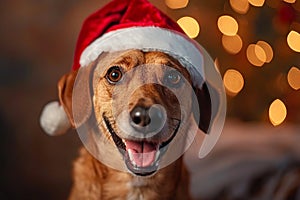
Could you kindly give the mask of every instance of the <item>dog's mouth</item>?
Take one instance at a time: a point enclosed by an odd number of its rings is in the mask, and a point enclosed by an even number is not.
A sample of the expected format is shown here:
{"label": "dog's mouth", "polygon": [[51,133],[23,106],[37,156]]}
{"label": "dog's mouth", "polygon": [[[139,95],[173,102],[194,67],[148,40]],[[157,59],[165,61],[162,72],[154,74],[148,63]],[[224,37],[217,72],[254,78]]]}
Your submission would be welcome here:
{"label": "dog's mouth", "polygon": [[108,118],[103,114],[103,119],[108,130],[111,135],[114,142],[116,146],[119,150],[123,157],[126,165],[129,171],[136,175],[141,176],[148,176],[154,173],[158,170],[160,160],[163,155],[166,151],[169,143],[173,140],[177,133],[179,129],[180,125],[180,120],[177,120],[178,122],[171,135],[168,140],[164,141],[160,143],[139,139],[141,140],[133,140],[123,139],[118,136],[112,126]]}

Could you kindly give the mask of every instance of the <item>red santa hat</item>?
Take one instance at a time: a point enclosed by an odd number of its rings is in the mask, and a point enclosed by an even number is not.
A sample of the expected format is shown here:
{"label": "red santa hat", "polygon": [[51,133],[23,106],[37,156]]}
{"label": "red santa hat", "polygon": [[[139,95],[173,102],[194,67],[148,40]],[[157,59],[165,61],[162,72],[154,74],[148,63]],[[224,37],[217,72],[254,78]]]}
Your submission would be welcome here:
{"label": "red santa hat", "polygon": [[[158,51],[166,53],[177,59],[190,73],[194,86],[202,86],[205,79],[204,68],[204,61],[200,46],[195,41],[187,37],[179,25],[146,0],[114,0],[91,15],[84,21],[77,43],[75,52],[72,70],[76,70],[87,65],[94,60],[103,52],[108,52],[135,49],[146,51]],[[49,119],[46,117],[54,114],[42,112],[41,121],[42,126],[50,135],[65,132],[67,125],[63,124],[67,120],[59,120],[53,123],[53,118]],[[51,112],[51,108],[47,107],[47,112]],[[58,104],[53,104],[55,110]],[[60,130],[61,126],[65,130]],[[50,122],[50,128],[48,127]]]}
{"label": "red santa hat", "polygon": [[107,52],[133,49],[137,49],[145,51],[160,51],[168,54],[174,57],[180,61],[182,65],[186,67],[192,76],[195,85],[201,85],[204,78],[203,57],[197,43],[193,40],[187,37],[179,25],[146,0],[114,0],[88,17],[83,24],[77,43],[72,70],[74,70],[87,65],[94,60],[103,52]]}

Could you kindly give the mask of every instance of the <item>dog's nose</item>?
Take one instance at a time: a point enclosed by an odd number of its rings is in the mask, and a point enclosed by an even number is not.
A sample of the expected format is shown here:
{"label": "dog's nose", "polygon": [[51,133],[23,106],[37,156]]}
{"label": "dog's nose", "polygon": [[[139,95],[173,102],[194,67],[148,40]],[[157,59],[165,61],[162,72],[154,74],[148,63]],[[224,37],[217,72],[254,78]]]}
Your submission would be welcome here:
{"label": "dog's nose", "polygon": [[133,123],[136,125],[141,126],[139,127],[144,127],[150,124],[151,121],[148,111],[149,110],[143,107],[138,106],[134,108],[130,113],[131,118]]}
{"label": "dog's nose", "polygon": [[[165,122],[165,117],[166,117],[161,107],[156,106],[152,106],[149,108],[144,107],[140,106],[136,106],[130,113],[130,114],[132,121],[132,126],[136,129],[141,130],[145,128],[146,128],[147,132],[151,132],[157,130],[161,128]],[[147,127],[148,125],[148,129]]]}

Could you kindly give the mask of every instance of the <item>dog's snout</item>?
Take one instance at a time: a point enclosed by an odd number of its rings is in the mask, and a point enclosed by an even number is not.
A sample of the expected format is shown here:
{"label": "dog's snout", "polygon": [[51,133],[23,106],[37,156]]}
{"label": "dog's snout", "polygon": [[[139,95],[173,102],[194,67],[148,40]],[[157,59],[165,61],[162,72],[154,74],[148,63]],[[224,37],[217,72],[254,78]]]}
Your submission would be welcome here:
{"label": "dog's snout", "polygon": [[164,111],[161,106],[152,106],[149,108],[140,106],[136,106],[130,113],[131,118],[132,122],[132,126],[139,131],[153,132],[154,131],[158,130],[164,125],[166,116],[165,117]]}
{"label": "dog's snout", "polygon": [[145,108],[140,106],[135,107],[131,112],[130,115],[133,123],[138,126],[143,127],[144,127],[150,124],[151,120],[150,115],[149,117],[148,109]]}

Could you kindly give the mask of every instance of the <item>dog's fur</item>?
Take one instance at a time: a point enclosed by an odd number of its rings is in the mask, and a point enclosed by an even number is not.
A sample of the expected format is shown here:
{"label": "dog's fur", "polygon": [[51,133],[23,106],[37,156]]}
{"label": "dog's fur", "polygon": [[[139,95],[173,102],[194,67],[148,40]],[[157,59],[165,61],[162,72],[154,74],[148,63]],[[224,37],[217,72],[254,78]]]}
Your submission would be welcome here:
{"label": "dog's fur", "polygon": [[[121,133],[116,124],[115,116],[119,116],[126,103],[129,111],[138,106],[144,106],[149,107],[154,104],[159,104],[166,108],[168,118],[166,122],[169,127],[176,126],[175,122],[169,118],[180,118],[181,115],[179,107],[179,103],[174,95],[167,89],[157,84],[145,84],[133,93],[127,102],[118,106],[112,103],[112,93],[116,87],[121,87],[108,81],[107,76],[107,72],[111,66],[117,66],[122,68],[125,72],[143,64],[163,64],[175,69],[192,85],[191,78],[186,69],[175,59],[161,52],[144,52],[137,50],[127,50],[129,51],[114,53],[103,53],[97,60],[90,64],[86,71],[86,77],[82,77],[81,83],[87,86],[76,86],[82,88],[82,96],[87,96],[91,97],[89,101],[83,103],[78,107],[82,108],[76,113],[72,113],[72,95],[74,82],[78,72],[74,71],[62,77],[58,84],[59,95],[61,104],[64,106],[70,121],[73,127],[78,127],[84,124],[89,118],[94,117],[100,127],[98,127],[108,140],[110,145],[116,147],[110,132],[103,121],[104,116],[108,119],[116,133],[121,139],[133,139],[125,133]],[[187,170],[181,157],[174,162],[149,176],[140,176],[133,174],[116,170],[108,167],[100,162],[84,149],[81,149],[79,158],[75,161],[73,174],[74,178],[74,183],[70,197],[70,199],[87,199],[91,200],[102,199],[190,199],[188,188],[189,188],[189,178]],[[201,113],[200,120],[198,126],[204,132],[208,132],[211,116],[211,102],[209,92],[205,82],[201,89],[193,88],[198,100]],[[170,128],[160,133],[146,140],[152,143],[160,144],[172,138],[174,128]],[[190,91],[180,91],[183,96],[192,101]],[[193,109],[194,103],[190,102],[192,106],[188,107],[187,114],[193,117]],[[134,79],[127,88],[134,86],[141,79]],[[114,98],[125,98],[126,92],[123,94],[119,92]],[[164,76],[164,70],[158,71],[157,79]],[[120,152],[115,149],[114,154],[108,156],[120,156]],[[187,132],[189,123],[186,122],[184,128]],[[148,75],[147,69],[143,75]],[[74,119],[73,114],[78,119]],[[186,120],[190,119],[188,116]]]}

